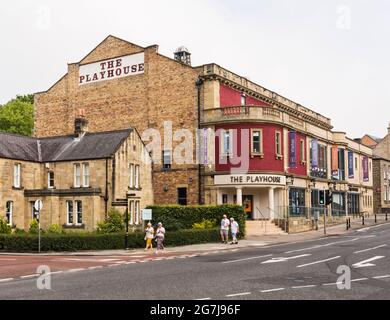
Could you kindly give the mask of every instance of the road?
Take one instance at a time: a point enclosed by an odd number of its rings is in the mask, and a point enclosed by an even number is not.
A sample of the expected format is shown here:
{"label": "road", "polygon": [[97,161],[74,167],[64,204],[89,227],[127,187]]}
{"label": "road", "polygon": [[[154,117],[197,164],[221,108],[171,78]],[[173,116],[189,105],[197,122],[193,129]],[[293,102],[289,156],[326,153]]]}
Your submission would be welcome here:
{"label": "road", "polygon": [[[276,245],[258,248],[238,249],[233,248],[227,252],[199,252],[171,255],[167,253],[157,257],[138,256],[120,257],[36,257],[0,256],[0,299],[68,299],[72,300],[87,299],[152,300],[276,300],[347,299],[390,300],[390,223],[341,235],[295,243]],[[52,269],[51,280],[52,290],[38,290],[33,268],[40,263],[47,263]],[[343,265],[351,268],[351,290],[340,290],[337,285],[339,275],[336,270]],[[26,269],[21,271],[18,265],[26,265]],[[24,278],[21,272],[26,273]]]}

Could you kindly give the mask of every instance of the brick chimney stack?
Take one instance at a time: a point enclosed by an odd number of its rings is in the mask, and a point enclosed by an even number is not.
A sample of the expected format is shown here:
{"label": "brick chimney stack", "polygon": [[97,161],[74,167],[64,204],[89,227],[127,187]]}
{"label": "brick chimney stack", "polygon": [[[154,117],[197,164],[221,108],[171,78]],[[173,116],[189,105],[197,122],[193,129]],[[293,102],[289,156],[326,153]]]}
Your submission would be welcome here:
{"label": "brick chimney stack", "polygon": [[79,109],[77,113],[76,112],[75,123],[75,134],[79,137],[81,137],[84,133],[88,132],[88,121],[85,116],[85,109]]}

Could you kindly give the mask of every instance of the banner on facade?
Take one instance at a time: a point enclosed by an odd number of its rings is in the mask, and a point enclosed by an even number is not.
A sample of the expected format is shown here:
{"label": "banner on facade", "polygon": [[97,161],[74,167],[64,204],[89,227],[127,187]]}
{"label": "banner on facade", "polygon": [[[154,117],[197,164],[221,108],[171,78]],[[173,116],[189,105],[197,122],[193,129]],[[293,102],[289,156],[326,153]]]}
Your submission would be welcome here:
{"label": "banner on facade", "polygon": [[312,155],[312,169],[314,170],[318,170],[319,163],[318,160],[318,140],[314,139],[311,141]]}
{"label": "banner on facade", "polygon": [[348,175],[350,179],[353,179],[354,177],[354,153],[351,151],[349,151],[348,154]]}
{"label": "banner on facade", "polygon": [[204,129],[204,165],[208,165],[208,133],[209,133],[208,129]]}
{"label": "banner on facade", "polygon": [[297,161],[296,142],[296,132],[289,132],[289,168],[291,168],[293,169],[297,167]]}
{"label": "banner on facade", "polygon": [[363,180],[364,182],[368,182],[369,180],[369,159],[366,155],[364,158],[363,156]]}
{"label": "banner on facade", "polygon": [[339,156],[338,148],[336,147],[332,147],[331,151],[332,155],[332,177],[338,179],[339,175],[339,161],[338,154]]}

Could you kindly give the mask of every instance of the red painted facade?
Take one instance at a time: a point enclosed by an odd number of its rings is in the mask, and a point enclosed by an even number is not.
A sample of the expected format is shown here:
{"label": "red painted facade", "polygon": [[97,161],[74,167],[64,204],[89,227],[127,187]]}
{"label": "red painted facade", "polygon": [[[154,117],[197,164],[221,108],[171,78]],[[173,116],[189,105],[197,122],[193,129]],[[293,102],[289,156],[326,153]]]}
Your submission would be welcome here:
{"label": "red painted facade", "polygon": [[[306,142],[306,138],[304,134],[297,132],[296,135],[296,161],[297,165],[296,168],[289,168],[289,173],[297,175],[306,176],[307,174],[307,167]],[[304,159],[300,159],[301,149],[301,141],[303,141],[304,145],[303,156],[304,154]]]}
{"label": "red painted facade", "polygon": [[[233,106],[239,106],[241,105],[241,101],[242,93],[229,87],[222,84],[220,86],[220,104],[221,108]],[[262,101],[249,96],[247,96],[246,99],[246,105],[263,106],[268,106],[268,104]]]}
{"label": "red painted facade", "polygon": [[[249,152],[249,171],[251,172],[258,171],[284,173],[284,157],[283,153],[284,147],[283,127],[281,126],[270,124],[232,124],[230,125],[224,125],[216,126],[216,130],[222,129],[227,130],[235,130],[234,135],[238,136],[233,139],[235,141],[238,147],[234,147],[235,152],[234,156],[241,157],[241,137],[242,133],[241,130],[247,129],[249,139],[245,139],[247,144],[247,149]],[[263,149],[264,157],[256,156],[252,158],[250,154],[251,146],[251,138],[250,140],[251,129],[262,129],[263,139]],[[232,165],[229,159],[224,161],[220,158],[220,150],[221,146],[219,137],[216,137],[216,172],[228,172],[233,168],[239,168],[241,165]],[[275,137],[276,131],[281,132],[281,147],[283,158],[278,160],[276,156]],[[233,159],[233,164],[237,161]]]}

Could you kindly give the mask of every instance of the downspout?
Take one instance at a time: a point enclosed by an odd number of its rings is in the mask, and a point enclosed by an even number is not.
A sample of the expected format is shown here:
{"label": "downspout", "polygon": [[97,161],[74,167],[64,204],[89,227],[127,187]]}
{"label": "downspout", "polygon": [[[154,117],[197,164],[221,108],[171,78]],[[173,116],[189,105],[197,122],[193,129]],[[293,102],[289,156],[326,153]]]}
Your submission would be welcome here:
{"label": "downspout", "polygon": [[105,206],[105,216],[107,219],[108,213],[108,199],[109,201],[108,192],[108,158],[106,158],[105,173],[106,177],[105,182],[105,194],[104,198]]}
{"label": "downspout", "polygon": [[[198,118],[198,134],[200,133],[201,125],[201,88],[204,80],[199,77],[196,82],[197,92],[197,98]],[[202,170],[202,165],[200,162],[198,165],[198,201],[199,205],[202,205],[202,179],[201,168]],[[200,151],[199,149],[198,152]]]}

